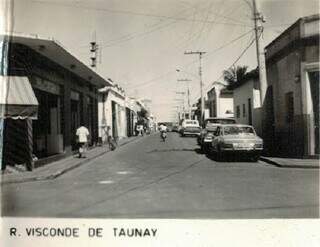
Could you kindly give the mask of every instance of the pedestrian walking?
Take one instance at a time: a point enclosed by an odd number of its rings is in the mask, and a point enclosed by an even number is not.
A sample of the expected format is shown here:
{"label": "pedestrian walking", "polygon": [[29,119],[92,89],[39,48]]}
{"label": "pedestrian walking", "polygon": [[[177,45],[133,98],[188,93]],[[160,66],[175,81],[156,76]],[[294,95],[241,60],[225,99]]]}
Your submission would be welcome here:
{"label": "pedestrian walking", "polygon": [[82,125],[77,129],[76,134],[78,142],[78,147],[79,147],[78,151],[79,155],[79,158],[86,158],[85,153],[86,155],[88,139],[89,135],[89,131],[86,127]]}

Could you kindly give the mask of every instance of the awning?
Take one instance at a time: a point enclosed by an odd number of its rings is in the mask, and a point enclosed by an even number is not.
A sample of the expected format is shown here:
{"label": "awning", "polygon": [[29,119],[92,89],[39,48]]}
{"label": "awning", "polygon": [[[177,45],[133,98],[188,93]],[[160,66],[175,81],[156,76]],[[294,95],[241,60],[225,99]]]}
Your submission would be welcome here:
{"label": "awning", "polygon": [[20,76],[0,76],[0,117],[16,119],[24,119],[28,118],[33,119],[37,119],[38,106],[38,102],[36,98],[28,78]]}
{"label": "awning", "polygon": [[10,35],[0,34],[0,40],[8,38],[10,44],[20,44],[26,46],[50,60],[54,62],[63,67],[72,73],[82,78],[89,83],[96,86],[100,88],[107,86],[112,86],[113,84],[110,79],[105,79],[90,67],[88,66],[78,59],[68,51],[57,41],[51,38],[49,39],[40,37],[39,35],[28,35],[19,33],[19,34],[10,33]]}

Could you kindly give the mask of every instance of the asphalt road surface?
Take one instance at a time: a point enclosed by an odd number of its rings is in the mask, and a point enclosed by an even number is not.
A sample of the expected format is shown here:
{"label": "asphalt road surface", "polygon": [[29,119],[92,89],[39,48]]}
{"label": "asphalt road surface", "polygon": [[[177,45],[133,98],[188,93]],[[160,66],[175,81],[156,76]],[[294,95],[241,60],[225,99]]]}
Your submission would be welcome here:
{"label": "asphalt road surface", "polygon": [[33,217],[140,218],[200,218],[221,219],[260,218],[308,218],[319,217],[319,169],[300,169],[275,167],[260,161],[256,162],[231,160],[222,162],[218,162],[200,153],[195,138],[181,138],[175,133],[169,133],[166,142],[162,142],[158,134],[143,137],[129,144],[125,145],[57,178],[52,180],[14,184],[7,184],[2,186],[2,216]]}

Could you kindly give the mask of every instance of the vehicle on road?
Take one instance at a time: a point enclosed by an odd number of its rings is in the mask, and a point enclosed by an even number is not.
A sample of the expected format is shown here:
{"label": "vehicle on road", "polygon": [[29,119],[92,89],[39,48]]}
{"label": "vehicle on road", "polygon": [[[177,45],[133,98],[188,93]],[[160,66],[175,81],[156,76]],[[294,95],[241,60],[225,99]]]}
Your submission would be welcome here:
{"label": "vehicle on road", "polygon": [[213,134],[216,130],[219,125],[224,124],[235,124],[236,122],[236,120],[232,118],[220,118],[215,117],[211,118],[206,118],[203,124],[203,128],[200,133],[200,134],[197,139],[197,141],[201,148],[202,152],[207,153],[212,143],[213,138],[214,136]]}
{"label": "vehicle on road", "polygon": [[236,124],[219,125],[214,133],[214,137],[210,151],[212,153],[220,160],[227,154],[231,155],[234,154],[238,154],[245,155],[250,158],[254,161],[258,160],[263,150],[263,140],[256,134],[255,130],[252,126],[248,125]]}
{"label": "vehicle on road", "polygon": [[182,122],[182,126],[180,132],[180,133],[182,137],[187,136],[196,136],[200,135],[201,128],[200,127],[198,120],[194,120],[186,119]]}
{"label": "vehicle on road", "polygon": [[161,131],[161,137],[163,141],[164,142],[165,142],[167,135],[166,131]]}
{"label": "vehicle on road", "polygon": [[163,123],[161,123],[159,127],[160,135],[160,136],[163,141],[164,143],[167,136],[168,127]]}

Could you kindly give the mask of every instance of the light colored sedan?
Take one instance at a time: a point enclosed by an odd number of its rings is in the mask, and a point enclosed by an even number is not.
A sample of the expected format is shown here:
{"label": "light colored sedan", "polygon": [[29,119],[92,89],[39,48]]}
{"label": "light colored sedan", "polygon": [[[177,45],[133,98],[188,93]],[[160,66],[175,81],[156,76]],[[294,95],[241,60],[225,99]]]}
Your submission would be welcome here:
{"label": "light colored sedan", "polygon": [[214,136],[213,134],[216,130],[219,125],[224,124],[234,124],[236,123],[235,119],[231,118],[220,118],[215,117],[211,118],[207,118],[204,122],[204,127],[200,133],[200,134],[197,139],[198,143],[201,147],[202,152],[207,153],[209,150]]}
{"label": "light colored sedan", "polygon": [[214,138],[212,144],[211,151],[218,156],[216,158],[221,158],[227,154],[239,154],[248,155],[252,160],[257,161],[259,158],[263,149],[263,141],[256,133],[253,127],[249,125],[231,124],[229,125],[224,125],[218,126],[214,134]]}
{"label": "light colored sedan", "polygon": [[198,121],[197,120],[193,120],[187,119],[182,122],[181,136],[196,136],[200,135],[200,133],[201,129]]}

